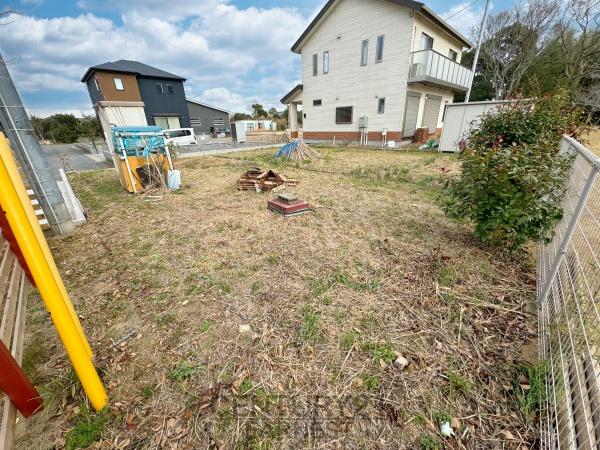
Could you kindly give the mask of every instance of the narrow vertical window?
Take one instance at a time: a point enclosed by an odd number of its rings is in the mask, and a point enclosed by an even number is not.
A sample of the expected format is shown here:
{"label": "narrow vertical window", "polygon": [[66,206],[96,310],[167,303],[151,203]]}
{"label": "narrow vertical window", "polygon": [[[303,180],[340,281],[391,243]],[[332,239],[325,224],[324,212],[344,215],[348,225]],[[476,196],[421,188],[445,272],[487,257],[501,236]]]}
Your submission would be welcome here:
{"label": "narrow vertical window", "polygon": [[164,94],[163,86],[162,83],[157,83],[156,85],[157,93],[160,94]]}
{"label": "narrow vertical window", "polygon": [[381,62],[383,58],[384,39],[384,35],[382,35],[377,37],[376,54],[376,63]]}
{"label": "narrow vertical window", "polygon": [[329,51],[325,51],[323,54],[323,74],[328,74],[329,72]]}
{"label": "narrow vertical window", "polygon": [[123,83],[121,78],[114,77],[114,83],[116,90],[123,91],[124,89]]}
{"label": "narrow vertical window", "polygon": [[457,56],[458,56],[457,52],[451,49],[450,48],[448,55],[449,59],[454,60],[452,61],[457,61]]}
{"label": "narrow vertical window", "polygon": [[96,90],[98,91],[100,90],[97,78],[95,76],[94,79],[93,79]]}
{"label": "narrow vertical window", "polygon": [[367,40],[363,40],[361,46],[361,66],[363,66],[367,65],[368,59],[368,45],[369,43],[368,38]]}
{"label": "narrow vertical window", "polygon": [[317,54],[313,54],[312,57],[312,68],[313,76],[317,76],[318,74],[318,56]]}
{"label": "narrow vertical window", "polygon": [[434,42],[433,38],[425,33],[421,33],[420,49],[422,50],[426,50],[434,48],[433,47],[433,42]]}
{"label": "narrow vertical window", "polygon": [[377,110],[378,114],[384,114],[385,110],[385,98],[382,97],[378,99],[378,108]]}

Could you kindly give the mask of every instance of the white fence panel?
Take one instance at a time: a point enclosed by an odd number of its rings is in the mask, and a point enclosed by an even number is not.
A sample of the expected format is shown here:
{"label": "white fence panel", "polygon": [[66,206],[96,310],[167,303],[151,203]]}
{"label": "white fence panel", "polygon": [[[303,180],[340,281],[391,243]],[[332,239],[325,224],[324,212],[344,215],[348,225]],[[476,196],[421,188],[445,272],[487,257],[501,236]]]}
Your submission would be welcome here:
{"label": "white fence panel", "polygon": [[446,109],[444,123],[440,140],[439,150],[445,152],[459,152],[458,143],[467,135],[469,130],[478,125],[482,115],[488,111],[498,109],[498,107],[514,101],[509,100],[507,101],[490,101],[447,104]]}
{"label": "white fence panel", "polygon": [[546,400],[541,406],[541,448],[554,450],[571,449],[596,449],[600,447],[600,227],[600,179],[597,175],[600,169],[600,159],[572,138],[563,137],[560,151],[573,156],[573,162],[567,192],[563,201],[564,217],[556,227],[553,240],[547,245],[539,245],[537,259],[539,330],[540,336],[540,357],[546,366]]}

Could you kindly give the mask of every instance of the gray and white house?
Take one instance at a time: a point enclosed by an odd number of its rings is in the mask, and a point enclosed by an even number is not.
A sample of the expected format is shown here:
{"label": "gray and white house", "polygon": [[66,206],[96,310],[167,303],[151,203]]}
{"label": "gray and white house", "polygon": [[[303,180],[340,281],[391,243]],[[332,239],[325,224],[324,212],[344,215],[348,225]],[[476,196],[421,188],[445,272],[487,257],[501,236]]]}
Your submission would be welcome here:
{"label": "gray and white house", "polygon": [[187,99],[187,104],[191,125],[194,129],[195,135],[210,134],[215,130],[231,129],[230,120],[230,112],[226,110],[199,101]]}
{"label": "gray and white house", "polygon": [[[113,61],[90,67],[86,72],[81,81],[86,84],[92,103],[97,112],[102,111],[106,113],[108,107],[112,112],[117,111],[116,116],[122,117],[122,121],[111,118],[106,118],[106,122],[111,123],[120,121],[119,125],[156,125],[164,129],[181,128],[187,128],[191,126],[184,88],[185,78],[136,61],[126,60]],[[146,123],[140,123],[137,112],[143,109]]]}

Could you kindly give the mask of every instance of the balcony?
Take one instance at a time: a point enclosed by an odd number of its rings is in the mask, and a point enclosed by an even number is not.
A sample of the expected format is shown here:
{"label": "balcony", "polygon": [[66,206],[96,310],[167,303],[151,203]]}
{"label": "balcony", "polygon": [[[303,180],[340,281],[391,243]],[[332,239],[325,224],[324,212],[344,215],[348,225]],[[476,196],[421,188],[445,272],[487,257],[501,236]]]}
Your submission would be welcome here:
{"label": "balcony", "polygon": [[450,89],[461,92],[467,92],[471,78],[472,71],[453,60],[433,50],[429,49],[415,52],[412,53],[409,75],[407,83],[421,83]]}

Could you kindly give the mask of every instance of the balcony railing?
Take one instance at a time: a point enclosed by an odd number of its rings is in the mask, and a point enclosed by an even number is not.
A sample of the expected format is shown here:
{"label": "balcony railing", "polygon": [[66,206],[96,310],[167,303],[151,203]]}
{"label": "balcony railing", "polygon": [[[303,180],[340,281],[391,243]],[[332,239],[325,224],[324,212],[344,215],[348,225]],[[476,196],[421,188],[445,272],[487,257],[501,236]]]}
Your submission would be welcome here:
{"label": "balcony railing", "polygon": [[422,83],[435,85],[448,88],[459,91],[467,91],[471,80],[471,75],[472,71],[453,60],[433,50],[429,49],[415,52],[412,53],[408,83]]}

